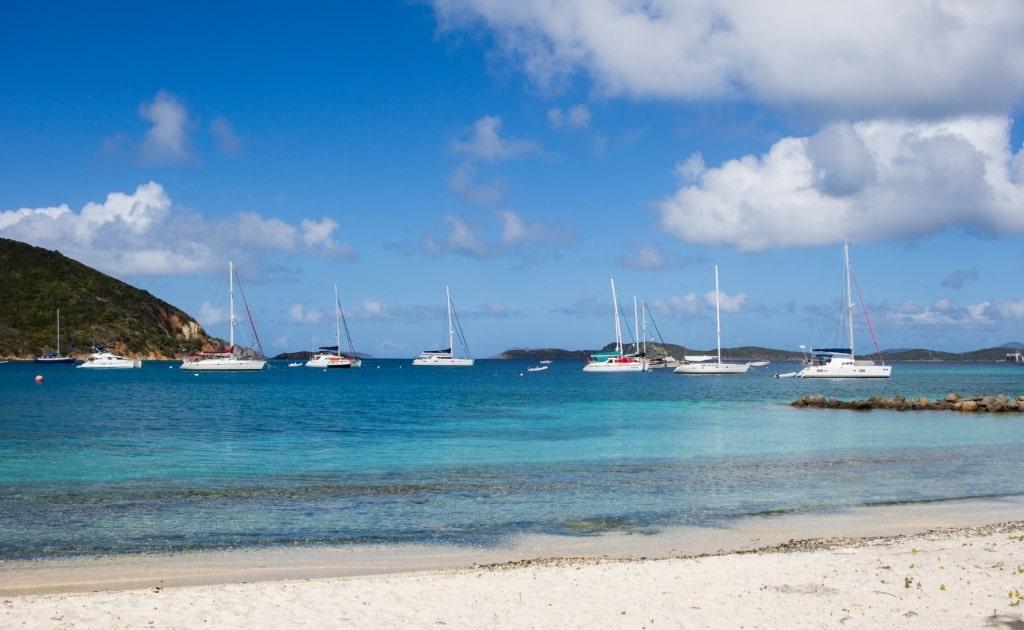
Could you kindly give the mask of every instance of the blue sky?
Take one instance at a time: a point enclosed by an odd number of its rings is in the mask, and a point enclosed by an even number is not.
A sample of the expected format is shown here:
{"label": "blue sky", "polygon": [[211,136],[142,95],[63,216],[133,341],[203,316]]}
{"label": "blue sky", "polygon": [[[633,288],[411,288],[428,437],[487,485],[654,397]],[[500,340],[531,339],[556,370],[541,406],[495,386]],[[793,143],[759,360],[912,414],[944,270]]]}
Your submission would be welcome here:
{"label": "blue sky", "polygon": [[[0,236],[57,250],[189,311],[214,336],[227,338],[226,264],[234,260],[265,351],[270,355],[325,344],[333,336],[333,284],[337,284],[356,349],[379,357],[410,357],[443,341],[445,285],[451,293],[474,356],[486,357],[511,347],[597,348],[614,339],[609,277],[630,314],[634,297],[646,300],[664,340],[702,349],[715,347],[714,264],[720,270],[723,346],[755,345],[787,349],[834,343],[843,240],[849,240],[854,273],[880,347],[967,351],[1024,339],[1024,289],[1019,278],[1024,239],[1024,133],[1016,123],[1024,94],[1024,6],[1018,0],[887,2],[793,0],[780,2],[553,0],[386,1],[267,3],[16,3],[0,23],[0,173]],[[871,336],[859,317],[857,352],[871,353]]]}

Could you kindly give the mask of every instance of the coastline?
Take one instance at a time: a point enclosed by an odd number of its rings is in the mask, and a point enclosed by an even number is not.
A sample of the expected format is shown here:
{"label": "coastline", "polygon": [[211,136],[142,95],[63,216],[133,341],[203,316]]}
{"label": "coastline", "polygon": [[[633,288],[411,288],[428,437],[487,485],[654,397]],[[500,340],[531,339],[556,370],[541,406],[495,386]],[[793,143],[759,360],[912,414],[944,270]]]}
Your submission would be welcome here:
{"label": "coastline", "polygon": [[797,514],[751,518],[722,528],[685,528],[648,535],[631,534],[523,539],[504,549],[456,549],[444,547],[361,549],[317,548],[209,552],[168,556],[132,556],[0,563],[1,625],[76,627],[194,627],[202,625],[275,629],[283,625],[387,627],[664,627],[666,623],[708,627],[921,627],[975,627],[1024,624],[1019,593],[1024,591],[1024,497],[858,508],[825,515]]}

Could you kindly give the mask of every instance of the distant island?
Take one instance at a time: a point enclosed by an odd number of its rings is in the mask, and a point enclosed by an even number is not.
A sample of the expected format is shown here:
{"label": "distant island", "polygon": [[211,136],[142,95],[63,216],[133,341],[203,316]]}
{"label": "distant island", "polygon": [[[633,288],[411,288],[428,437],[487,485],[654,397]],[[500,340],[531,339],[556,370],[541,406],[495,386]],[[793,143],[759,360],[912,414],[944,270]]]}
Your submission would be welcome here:
{"label": "distant island", "polygon": [[[881,351],[881,357],[883,361],[948,362],[960,361],[967,362],[990,362],[1009,361],[1024,364],[1024,343],[1010,342],[994,348],[981,349],[963,353],[952,353],[923,349],[903,349]],[[569,350],[549,348],[533,349],[516,348],[507,350],[493,357],[497,359],[550,360],[560,359],[585,361],[593,352],[615,350],[615,343],[610,343],[598,350]],[[722,348],[722,355],[730,360],[739,361],[799,361],[806,358],[806,353],[752,346],[743,346],[734,348]],[[694,349],[673,344],[647,343],[647,354],[648,358],[662,358],[669,356],[679,359],[687,355],[715,355],[718,349]],[[863,356],[868,359],[879,355]]]}
{"label": "distant island", "polygon": [[[207,334],[195,319],[182,310],[152,295],[53,251],[0,237],[0,284],[4,289],[4,299],[0,301],[0,359],[31,359],[56,347],[56,311],[61,310],[61,349],[81,357],[87,355],[93,345],[103,345],[124,356],[153,360],[174,359],[198,350],[224,348],[228,342]],[[1006,361],[1012,356],[1024,366],[1024,344],[1013,342],[996,347],[961,353],[950,353],[924,349],[884,350],[881,355],[884,361],[970,361],[989,362]],[[515,360],[568,360],[584,362],[592,352],[615,349],[613,343],[599,349],[512,348],[489,358]],[[730,360],[759,361],[803,360],[804,353],[752,346],[721,349]],[[647,353],[650,358],[716,354],[716,350],[694,349],[678,345],[647,342]],[[279,360],[303,360],[309,358],[309,350],[277,354]],[[364,354],[356,354],[362,358],[372,358]]]}

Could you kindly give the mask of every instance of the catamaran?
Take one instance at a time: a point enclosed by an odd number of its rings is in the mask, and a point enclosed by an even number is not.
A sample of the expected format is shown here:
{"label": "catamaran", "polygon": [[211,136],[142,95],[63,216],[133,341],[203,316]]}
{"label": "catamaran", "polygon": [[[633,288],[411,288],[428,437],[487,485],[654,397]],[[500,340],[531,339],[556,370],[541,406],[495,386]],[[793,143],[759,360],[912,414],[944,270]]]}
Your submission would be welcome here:
{"label": "catamaran", "polygon": [[184,359],[179,369],[194,371],[217,371],[250,372],[261,371],[267,363],[266,359],[261,356],[250,356],[235,346],[235,327],[237,323],[234,308],[234,284],[235,274],[232,260],[229,264],[229,347],[222,350],[205,350]]}
{"label": "catamaran", "polygon": [[[321,346],[318,352],[311,357],[305,364],[306,367],[326,368],[348,368],[361,367],[361,359],[355,355],[354,348],[339,300],[337,286],[334,284],[336,325],[335,330],[335,346]],[[349,354],[344,354],[340,351],[341,345],[340,330],[343,322],[349,349]]]}
{"label": "catamaran", "polygon": [[[473,366],[475,361],[471,356],[457,316],[452,305],[450,294],[450,288],[446,286],[448,335],[448,345],[446,349],[436,350],[425,350],[411,362],[413,366]],[[454,339],[457,334],[466,357],[457,357],[453,356]]]}
{"label": "catamaran", "polygon": [[854,306],[851,289],[851,272],[848,242],[844,246],[844,271],[846,286],[846,296],[845,315],[849,348],[812,348],[811,352],[814,357],[811,364],[794,374],[778,375],[782,377],[791,375],[800,378],[890,378],[892,367],[872,360],[856,360],[854,352],[854,337],[853,314]]}

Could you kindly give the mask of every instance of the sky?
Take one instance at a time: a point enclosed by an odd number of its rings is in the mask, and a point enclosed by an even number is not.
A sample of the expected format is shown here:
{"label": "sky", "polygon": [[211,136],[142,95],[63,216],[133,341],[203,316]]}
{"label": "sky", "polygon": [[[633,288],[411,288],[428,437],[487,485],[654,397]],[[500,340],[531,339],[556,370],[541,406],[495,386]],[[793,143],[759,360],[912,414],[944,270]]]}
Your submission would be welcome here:
{"label": "sky", "polygon": [[721,345],[786,349],[837,344],[843,243],[849,243],[855,288],[857,354],[916,347],[959,353],[1024,340],[1024,284],[1020,279],[1024,234],[1024,127],[1015,122],[1024,104],[1024,4],[1016,0],[782,0],[770,3],[736,0],[379,0],[271,2],[76,3],[43,1],[6,7],[0,36],[0,236],[55,250],[182,308],[216,337],[228,338],[227,269],[232,260],[261,345],[268,356],[333,343],[335,284],[356,350],[376,357],[409,357],[446,343],[446,286],[474,357],[484,358],[510,348],[596,349],[614,340],[611,278],[623,313],[626,343],[635,335],[634,303],[647,304],[649,337],[702,350],[716,347],[715,266],[720,276]]}

